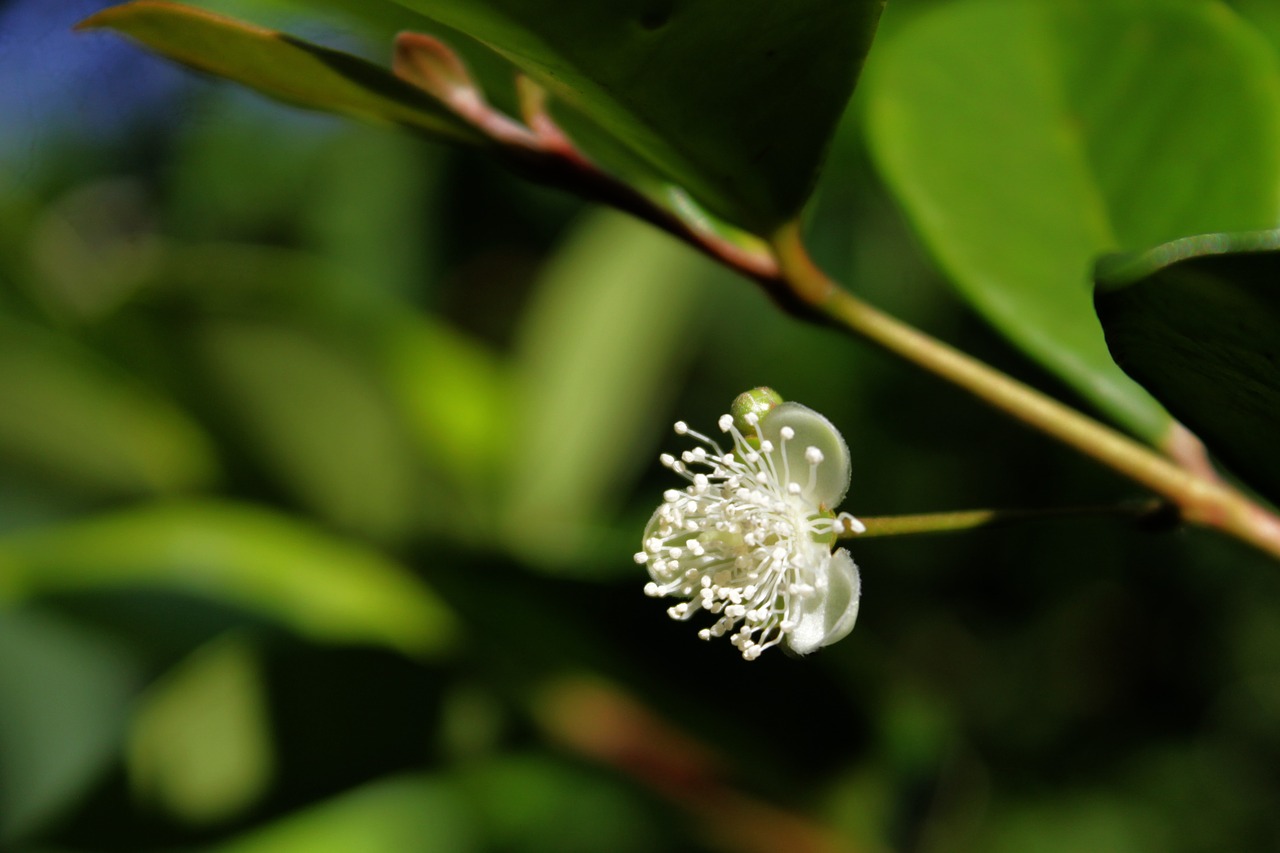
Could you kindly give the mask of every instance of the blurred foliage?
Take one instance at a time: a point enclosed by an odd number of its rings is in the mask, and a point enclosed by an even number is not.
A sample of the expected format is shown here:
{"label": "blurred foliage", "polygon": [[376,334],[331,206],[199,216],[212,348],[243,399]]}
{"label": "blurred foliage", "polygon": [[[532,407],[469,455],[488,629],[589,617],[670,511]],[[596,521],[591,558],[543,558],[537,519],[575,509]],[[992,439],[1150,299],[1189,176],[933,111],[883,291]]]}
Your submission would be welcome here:
{"label": "blurred foliage", "polygon": [[[0,10],[0,580],[0,848],[28,853],[184,850],[237,853],[336,851],[1007,850],[1269,850],[1280,830],[1280,577],[1267,559],[1199,532],[1149,534],[1101,521],[1064,522],[953,537],[852,542],[866,594],[858,627],[847,640],[810,658],[742,661],[727,644],[703,644],[644,595],[631,554],[669,474],[656,463],[676,418],[707,427],[741,390],[764,383],[825,413],[850,440],[855,478],[845,509],[871,515],[988,505],[1047,506],[1127,499],[1133,489],[907,366],[781,315],[754,289],[643,226],[520,182],[477,155],[287,109],[171,69],[108,37],[66,33],[101,2],[12,0]],[[1011,349],[962,306],[909,227],[865,149],[861,97],[839,130],[811,217],[811,242],[822,264],[868,299],[1019,376],[1068,397],[1074,393]],[[229,1],[205,3],[384,62],[404,14],[392,6]],[[881,36],[888,47],[929,10],[970,0],[902,0],[888,9]],[[1231,28],[1279,34],[1269,3],[1242,3]],[[486,79],[510,70],[459,39]]]}

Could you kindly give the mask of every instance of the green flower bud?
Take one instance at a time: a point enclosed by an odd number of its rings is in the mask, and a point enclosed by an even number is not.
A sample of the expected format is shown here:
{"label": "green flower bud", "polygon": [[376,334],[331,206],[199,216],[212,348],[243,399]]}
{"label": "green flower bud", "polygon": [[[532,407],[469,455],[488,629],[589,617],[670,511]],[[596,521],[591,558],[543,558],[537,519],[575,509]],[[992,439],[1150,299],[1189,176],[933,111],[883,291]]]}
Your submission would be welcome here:
{"label": "green flower bud", "polygon": [[734,400],[730,407],[730,413],[733,418],[735,427],[745,435],[753,435],[754,427],[749,423],[748,414],[754,414],[757,419],[763,419],[766,414],[774,408],[784,402],[783,398],[771,388],[762,386],[739,394]]}

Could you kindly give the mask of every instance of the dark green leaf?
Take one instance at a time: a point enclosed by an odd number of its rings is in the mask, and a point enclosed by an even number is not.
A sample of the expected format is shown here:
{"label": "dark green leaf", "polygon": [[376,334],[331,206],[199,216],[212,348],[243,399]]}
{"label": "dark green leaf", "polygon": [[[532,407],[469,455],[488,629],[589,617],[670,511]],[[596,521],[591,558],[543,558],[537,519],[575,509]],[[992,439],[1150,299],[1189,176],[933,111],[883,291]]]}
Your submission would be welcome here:
{"label": "dark green leaf", "polygon": [[1117,362],[1204,440],[1233,471],[1272,500],[1280,500],[1280,455],[1275,448],[1275,436],[1280,435],[1280,230],[1190,237],[1139,254],[1108,257],[1098,265],[1095,301],[1109,347]]}
{"label": "dark green leaf", "polygon": [[1117,247],[1140,248],[1188,234],[1271,226],[1280,216],[1280,75],[1274,57],[1256,33],[1215,3],[1163,3],[1156,0],[1076,0],[1050,4],[1000,0],[966,0],[941,6],[904,26],[868,70],[870,140],[881,169],[937,258],[964,296],[1007,336],[1118,421],[1148,439],[1159,440],[1170,426],[1166,413],[1112,363],[1090,302],[1089,272],[1095,257]]}
{"label": "dark green leaf", "polygon": [[212,13],[158,0],[140,0],[102,11],[80,24],[81,29],[107,28],[124,34],[162,55],[205,72],[231,79],[271,96],[304,107],[400,125],[434,136],[459,141],[478,141],[476,133],[434,99],[383,69],[357,57],[313,45],[276,31],[260,28]]}
{"label": "dark green leaf", "polygon": [[632,787],[605,769],[587,767],[568,759],[531,753],[482,763],[472,762],[462,779],[485,832],[488,849],[527,853],[554,851],[561,853],[640,853],[671,848],[672,839],[665,838],[669,822]]}
{"label": "dark green leaf", "polygon": [[830,137],[850,95],[884,0],[612,0],[397,0],[490,45],[543,85],[591,118],[704,205],[728,220],[765,236],[796,215],[812,189]]}

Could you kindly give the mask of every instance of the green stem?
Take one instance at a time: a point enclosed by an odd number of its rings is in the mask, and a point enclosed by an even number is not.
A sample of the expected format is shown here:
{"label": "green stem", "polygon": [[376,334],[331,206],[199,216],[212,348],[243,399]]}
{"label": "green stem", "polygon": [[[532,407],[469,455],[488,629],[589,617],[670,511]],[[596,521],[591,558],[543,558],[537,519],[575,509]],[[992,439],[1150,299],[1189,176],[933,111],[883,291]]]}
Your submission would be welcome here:
{"label": "green stem", "polygon": [[1143,485],[1178,506],[1186,521],[1223,530],[1280,559],[1280,519],[1229,485],[1181,467],[1152,449],[963,353],[887,315],[837,286],[811,262],[801,241],[798,226],[788,226],[774,240],[784,280],[793,282],[796,295],[830,322],[966,390],[1000,410]]}
{"label": "green stem", "polygon": [[877,517],[859,517],[866,530],[860,533],[847,529],[840,534],[841,539],[852,539],[959,532],[1010,525],[1024,522],[1086,517],[1117,517],[1157,527],[1170,508],[1165,502],[1154,499],[1146,501],[1107,506],[1073,507],[1027,510],[988,509]]}

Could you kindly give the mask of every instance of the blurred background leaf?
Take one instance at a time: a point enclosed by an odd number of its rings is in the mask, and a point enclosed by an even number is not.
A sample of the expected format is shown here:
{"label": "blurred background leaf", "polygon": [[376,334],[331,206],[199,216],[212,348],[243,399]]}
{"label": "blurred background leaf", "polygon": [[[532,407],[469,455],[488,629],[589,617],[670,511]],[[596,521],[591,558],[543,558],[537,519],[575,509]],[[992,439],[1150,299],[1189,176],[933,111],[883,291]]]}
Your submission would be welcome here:
{"label": "blurred background leaf", "polygon": [[128,743],[128,768],[132,787],[142,801],[163,809],[178,819],[193,824],[218,823],[243,811],[267,792],[273,769],[272,747],[262,674],[252,646],[238,637],[223,637],[201,648],[150,687],[134,717]]}
{"label": "blurred background leaf", "polygon": [[224,322],[198,330],[196,344],[216,392],[221,393],[222,407],[266,470],[273,472],[304,506],[338,526],[378,537],[402,535],[410,522],[415,494],[405,437],[387,399],[377,393],[376,386],[329,341],[276,325]]}
{"label": "blurred background leaf", "polygon": [[0,538],[0,597],[11,601],[83,586],[172,586],[257,611],[314,638],[343,642],[378,642],[414,655],[437,653],[451,638],[453,628],[447,608],[411,574],[384,555],[347,541],[302,522],[263,509],[219,503],[160,504]]}
{"label": "blurred background leaf", "polygon": [[310,808],[273,825],[265,827],[240,839],[214,848],[219,853],[288,853],[305,850],[320,853],[339,853],[356,849],[373,853],[461,853],[479,849],[474,840],[476,834],[452,785],[442,780],[392,779],[371,784]]}
{"label": "blurred background leaf", "polygon": [[[618,508],[620,493],[646,462],[625,452],[644,432],[654,430],[670,397],[671,377],[693,353],[698,335],[693,313],[712,265],[658,232],[613,213],[597,214],[582,224],[548,264],[522,322],[515,345],[517,394],[506,418],[515,436],[505,483],[504,534],[513,549],[530,563],[556,567],[579,561]],[[583,563],[599,570],[598,556]]]}
{"label": "blurred background leaf", "polygon": [[140,673],[125,651],[83,627],[28,611],[9,611],[0,615],[0,753],[5,758],[0,764],[0,835],[6,846],[35,831],[72,805],[118,754]]}
{"label": "blurred background leaf", "polygon": [[208,485],[218,469],[214,452],[200,426],[166,400],[155,396],[72,339],[6,317],[0,320],[0,451],[17,465],[95,493],[135,495],[185,491]]}

